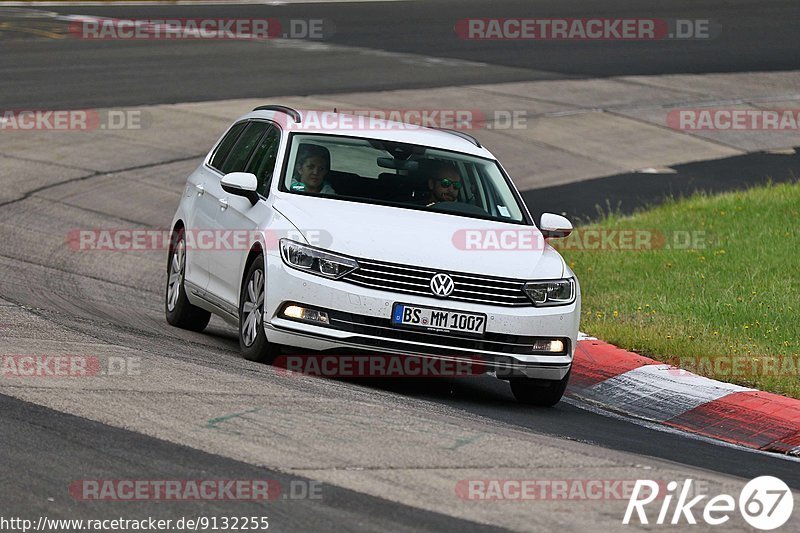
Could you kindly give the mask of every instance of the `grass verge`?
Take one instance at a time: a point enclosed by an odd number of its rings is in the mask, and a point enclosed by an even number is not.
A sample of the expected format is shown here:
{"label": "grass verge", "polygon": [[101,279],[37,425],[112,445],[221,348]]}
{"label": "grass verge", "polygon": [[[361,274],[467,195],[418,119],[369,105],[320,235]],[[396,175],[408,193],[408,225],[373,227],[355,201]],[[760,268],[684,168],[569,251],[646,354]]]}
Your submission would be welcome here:
{"label": "grass verge", "polygon": [[610,343],[709,377],[800,398],[800,216],[800,183],[774,185],[714,196],[699,194],[687,199],[672,200],[653,209],[627,217],[610,215],[597,223],[579,228],[562,242],[553,242],[576,273],[582,285],[583,306],[581,329]]}

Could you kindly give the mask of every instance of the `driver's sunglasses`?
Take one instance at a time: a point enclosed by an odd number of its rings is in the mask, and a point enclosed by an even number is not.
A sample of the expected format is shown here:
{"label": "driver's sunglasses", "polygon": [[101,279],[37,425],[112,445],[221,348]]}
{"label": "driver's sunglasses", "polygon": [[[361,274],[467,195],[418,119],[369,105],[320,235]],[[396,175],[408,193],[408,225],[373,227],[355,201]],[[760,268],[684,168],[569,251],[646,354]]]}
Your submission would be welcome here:
{"label": "driver's sunglasses", "polygon": [[448,179],[445,178],[440,180],[440,184],[443,188],[447,188],[451,186],[453,186],[456,190],[460,190],[464,184],[460,181],[452,181]]}

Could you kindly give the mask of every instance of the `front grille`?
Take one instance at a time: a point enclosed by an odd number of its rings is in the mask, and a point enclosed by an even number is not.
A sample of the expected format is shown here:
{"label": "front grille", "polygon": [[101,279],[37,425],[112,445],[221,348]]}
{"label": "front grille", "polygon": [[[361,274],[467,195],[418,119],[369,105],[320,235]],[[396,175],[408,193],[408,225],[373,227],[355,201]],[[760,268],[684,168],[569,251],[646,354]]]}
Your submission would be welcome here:
{"label": "front grille", "polygon": [[358,259],[359,268],[345,275],[341,280],[362,286],[395,292],[431,297],[435,296],[430,287],[431,280],[435,274],[443,272],[451,276],[455,285],[454,292],[445,299],[513,307],[532,306],[531,302],[523,290],[524,281],[471,274],[435,270],[427,268],[400,265],[369,260]]}

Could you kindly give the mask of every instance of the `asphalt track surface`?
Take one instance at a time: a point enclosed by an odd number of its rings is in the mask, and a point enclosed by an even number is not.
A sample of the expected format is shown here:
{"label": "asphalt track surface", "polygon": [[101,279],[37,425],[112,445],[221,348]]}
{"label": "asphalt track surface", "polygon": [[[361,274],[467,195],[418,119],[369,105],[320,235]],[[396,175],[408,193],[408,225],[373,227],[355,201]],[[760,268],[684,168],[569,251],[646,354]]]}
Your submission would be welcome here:
{"label": "asphalt track surface", "polygon": [[[790,70],[800,67],[800,44],[796,38],[797,5],[791,0],[760,1],[612,0],[600,3],[581,0],[501,1],[470,0],[463,2],[449,1],[353,3],[337,4],[182,6],[60,6],[44,8],[58,13],[141,19],[178,18],[241,18],[322,19],[333,29],[317,43],[334,47],[325,52],[261,42],[93,41],[74,39],[42,39],[40,35],[25,32],[23,28],[50,23],[45,19],[22,19],[0,9],[0,20],[12,21],[17,28],[1,32],[0,103],[7,109],[47,106],[51,108],[104,107],[288,95],[300,95],[520,81],[650,74],[733,72]],[[465,41],[454,33],[455,21],[469,17],[643,18],[709,20],[722,31],[714,39],[639,41]],[[364,54],[362,50],[376,50],[413,56]],[[64,24],[52,31],[66,33]]]}
{"label": "asphalt track surface", "polygon": [[[55,411],[0,395],[0,408],[3,413],[3,430],[0,441],[4,451],[0,459],[5,485],[14,484],[17,494],[4,493],[4,513],[28,516],[85,516],[100,520],[153,514],[151,502],[108,502],[98,507],[95,502],[64,499],[62,489],[78,479],[95,479],[104,472],[113,477],[125,474],[134,479],[254,479],[274,481],[284,488],[303,479],[217,456]],[[288,489],[269,503],[269,520],[282,531],[324,531],[334,524],[346,524],[349,531],[410,531],[423,524],[437,531],[462,531],[465,527],[477,531],[491,531],[497,529],[451,517],[401,505],[336,487],[325,487],[324,499],[293,499]],[[266,516],[264,502],[186,502],[179,506],[161,506],[157,518],[176,521],[183,517]],[[22,482],[14,472],[27,471],[28,477]],[[50,496],[56,502],[48,502],[45,496]]]}
{"label": "asphalt track surface", "polygon": [[[282,6],[106,7],[58,7],[56,11],[120,17],[243,17],[268,16],[331,19],[337,27],[330,43],[484,63],[481,67],[463,64],[433,69],[418,62],[349,53],[319,55],[290,48],[270,48],[258,43],[125,43],[1,37],[2,107],[102,107],[260,96],[425,87],[506,81],[618,75],[796,69],[800,61],[795,2],[669,2],[605,2],[601,8],[590,2],[547,2],[501,2],[445,2]],[[28,199],[3,206],[0,297],[33,313],[47,328],[61,328],[129,348],[181,354],[206,368],[251,377],[252,369],[239,363],[237,341],[231,329],[214,322],[205,335],[181,332],[167,326],[161,317],[161,286],[150,282],[161,279],[160,262],[135,262],[118,270],[109,266],[65,265],[60,252],[49,250],[34,259],[38,236],[14,229],[14,219],[30,221],[33,208]],[[101,517],[152,509],[152,504],[90,506],[59,498],[53,506],[44,499],[81,477],[137,478],[266,477],[281,479],[285,475],[0,395],[0,472],[4,482],[0,497],[15,514],[74,516],[76,509]],[[646,457],[747,479],[760,475],[775,475],[800,490],[800,470],[797,462],[655,430],[566,401],[552,410],[532,410],[515,404],[505,384],[487,376],[470,380],[345,381],[342,388],[390,393],[405,399],[449,407],[470,415],[487,417],[536,435],[549,435],[569,441]],[[712,42],[687,42],[665,54],[664,43],[611,43],[589,46],[553,43],[464,43],[451,34],[454,18],[481,16],[629,16],[714,19],[722,25],[724,34]],[[322,503],[310,501],[277,502],[270,510],[284,530],[319,530],[336,523],[350,530],[474,530],[481,525],[332,486]],[[206,503],[181,506],[180,513],[225,514],[246,509],[248,504]],[[63,214],[56,198],[35,201],[35,216],[43,220]],[[121,219],[114,208],[98,205],[95,212],[109,224]],[[165,517],[177,510],[165,506]],[[588,214],[591,206],[575,206]]]}

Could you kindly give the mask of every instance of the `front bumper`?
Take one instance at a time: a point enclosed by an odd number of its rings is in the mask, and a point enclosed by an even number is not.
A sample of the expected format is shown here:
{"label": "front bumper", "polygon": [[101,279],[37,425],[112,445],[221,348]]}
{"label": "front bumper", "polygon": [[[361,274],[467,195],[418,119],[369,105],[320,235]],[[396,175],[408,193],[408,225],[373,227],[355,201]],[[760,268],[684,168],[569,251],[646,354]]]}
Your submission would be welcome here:
{"label": "front bumper", "polygon": [[[508,307],[461,302],[383,291],[320,277],[287,267],[278,255],[268,255],[264,329],[270,342],[311,350],[345,354],[362,352],[399,354],[447,360],[481,360],[488,371],[496,372],[498,377],[525,376],[538,379],[557,380],[563,378],[570,369],[577,339],[580,311],[580,294],[572,305],[553,307]],[[429,332],[412,331],[393,327],[390,322],[393,306],[395,302],[484,314],[488,317],[485,335],[481,338]],[[278,313],[288,301],[329,312],[330,324],[325,326],[279,317]],[[536,353],[527,348],[537,338],[559,338],[565,341],[565,354]]]}

